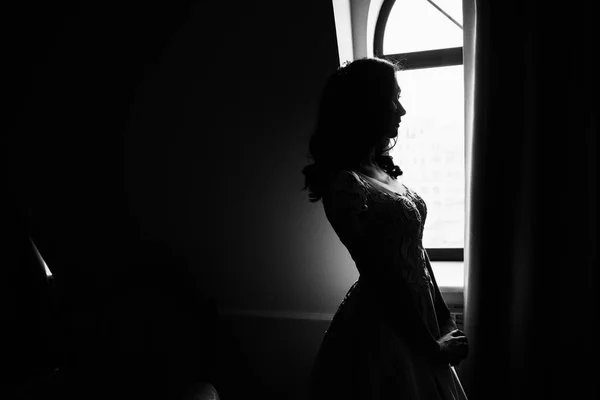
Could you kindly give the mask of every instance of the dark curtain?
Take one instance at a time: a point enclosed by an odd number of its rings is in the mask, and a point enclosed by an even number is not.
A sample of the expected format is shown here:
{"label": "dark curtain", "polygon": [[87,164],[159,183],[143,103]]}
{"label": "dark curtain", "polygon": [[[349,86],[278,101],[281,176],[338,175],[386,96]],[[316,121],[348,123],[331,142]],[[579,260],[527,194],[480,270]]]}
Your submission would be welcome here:
{"label": "dark curtain", "polygon": [[469,399],[586,399],[597,398],[596,281],[596,70],[594,60],[597,45],[594,41],[591,2],[547,3],[466,0],[464,5],[465,25],[465,63],[467,119],[467,216],[465,296],[465,329],[470,341],[470,354],[459,371]]}

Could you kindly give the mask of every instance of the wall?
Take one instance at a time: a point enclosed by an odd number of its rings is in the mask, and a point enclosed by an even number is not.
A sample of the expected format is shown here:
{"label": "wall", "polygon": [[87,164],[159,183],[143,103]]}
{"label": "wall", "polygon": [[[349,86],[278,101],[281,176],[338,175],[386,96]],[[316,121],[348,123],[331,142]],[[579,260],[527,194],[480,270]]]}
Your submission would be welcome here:
{"label": "wall", "polygon": [[[253,321],[254,331],[241,319],[223,317],[218,343],[196,343],[209,339],[205,297],[212,297],[219,309],[333,313],[357,275],[350,258],[326,222],[321,205],[308,203],[301,176],[321,86],[339,63],[331,2],[313,1],[283,7],[279,1],[155,5],[132,1],[123,5],[76,3],[31,7],[15,4],[11,10],[12,41],[7,49],[12,79],[6,93],[12,99],[5,157],[15,200],[29,219],[30,234],[55,277],[59,307],[57,315],[61,341],[57,364],[83,372],[82,382],[111,390],[103,375],[121,368],[124,376],[140,367],[139,378],[179,375],[183,366],[167,371],[163,363],[206,364],[218,348],[218,389],[226,393],[242,382],[251,383],[248,371],[275,371],[274,357],[282,356],[287,341],[277,333],[283,329]],[[326,325],[326,321],[302,338],[297,324],[287,331],[303,361],[288,357],[287,370],[310,364]],[[268,388],[274,384],[272,373],[261,373],[255,387]],[[250,351],[260,347],[271,356],[252,358]],[[269,345],[278,337],[283,340],[278,347]]]}
{"label": "wall", "polygon": [[108,4],[98,8],[87,3],[40,8],[28,14],[25,7],[17,7],[15,29],[22,37],[12,50],[15,61],[11,89],[14,122],[9,167],[18,196],[32,216],[37,245],[57,279],[85,279],[107,288],[119,279],[120,258],[132,237],[163,244],[196,274],[198,286],[215,294],[221,306],[331,313],[357,275],[348,256],[324,218],[321,204],[308,204],[301,169],[307,162],[307,145],[315,117],[318,96],[327,76],[339,65],[332,6],[329,2],[314,1],[284,7],[274,1],[257,4],[196,4],[161,7],[132,3],[117,12]]}
{"label": "wall", "polygon": [[350,260],[325,222],[321,204],[308,204],[300,170],[306,164],[307,140],[313,126],[319,92],[327,76],[338,64],[331,3],[308,2],[301,7],[280,8],[275,1],[256,4],[195,6],[186,25],[174,37],[160,64],[146,79],[136,101],[136,108],[127,133],[127,188],[132,212],[154,239],[167,242],[174,250],[184,255],[202,287],[214,294],[220,307],[231,308],[332,312],[346,289],[355,277]]}
{"label": "wall", "polygon": [[[126,146],[126,185],[131,211],[152,240],[165,243],[184,258],[198,288],[214,297],[222,318],[219,333],[216,386],[223,396],[235,396],[256,392],[281,398],[300,398],[306,386],[309,370],[329,320],[325,319],[294,319],[297,312],[332,314],[357,275],[352,262],[325,219],[321,204],[309,204],[300,169],[306,164],[308,138],[313,126],[319,93],[327,76],[339,65],[331,3],[316,1],[282,8],[278,2],[243,3],[232,9],[228,4],[200,5],[193,7],[188,23],[174,36],[159,65],[148,74],[138,92],[135,110],[128,126]],[[282,311],[277,317],[241,314],[243,310]],[[219,27],[207,21],[223,20]]]}

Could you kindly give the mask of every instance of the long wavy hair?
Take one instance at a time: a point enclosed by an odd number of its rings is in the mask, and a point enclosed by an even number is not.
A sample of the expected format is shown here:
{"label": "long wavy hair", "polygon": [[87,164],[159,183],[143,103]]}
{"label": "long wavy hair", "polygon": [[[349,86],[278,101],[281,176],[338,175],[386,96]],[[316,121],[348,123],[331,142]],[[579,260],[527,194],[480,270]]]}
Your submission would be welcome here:
{"label": "long wavy hair", "polygon": [[389,61],[377,58],[363,58],[343,65],[328,78],[320,98],[316,127],[310,139],[308,159],[313,162],[302,169],[305,179],[305,185],[302,190],[308,189],[310,202],[317,202],[322,198],[327,182],[327,175],[333,171],[357,169],[367,165],[376,165],[395,178],[403,173],[394,163],[388,153],[397,142],[385,136],[388,130],[396,82],[396,73],[400,68]]}

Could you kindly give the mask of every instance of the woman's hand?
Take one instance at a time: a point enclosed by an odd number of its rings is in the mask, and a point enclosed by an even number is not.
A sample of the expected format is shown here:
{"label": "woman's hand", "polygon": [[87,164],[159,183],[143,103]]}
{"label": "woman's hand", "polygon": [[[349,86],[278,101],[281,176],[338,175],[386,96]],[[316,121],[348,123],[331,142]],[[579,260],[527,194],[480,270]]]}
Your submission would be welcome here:
{"label": "woman's hand", "polygon": [[468,353],[468,342],[466,336],[462,331],[456,329],[443,336],[438,340],[441,350],[441,355],[444,362],[454,366],[458,365],[463,359],[465,359]]}

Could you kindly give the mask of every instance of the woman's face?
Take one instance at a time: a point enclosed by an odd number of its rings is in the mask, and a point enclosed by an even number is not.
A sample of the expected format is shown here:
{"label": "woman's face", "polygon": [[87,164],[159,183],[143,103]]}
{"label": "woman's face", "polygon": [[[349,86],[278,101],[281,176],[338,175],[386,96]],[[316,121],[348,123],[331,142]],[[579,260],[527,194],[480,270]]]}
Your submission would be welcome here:
{"label": "woman's face", "polygon": [[398,129],[401,122],[401,117],[406,114],[406,110],[402,106],[400,102],[400,96],[401,90],[396,80],[393,95],[391,112],[389,124],[389,133],[385,137],[392,138],[396,137],[398,133]]}

